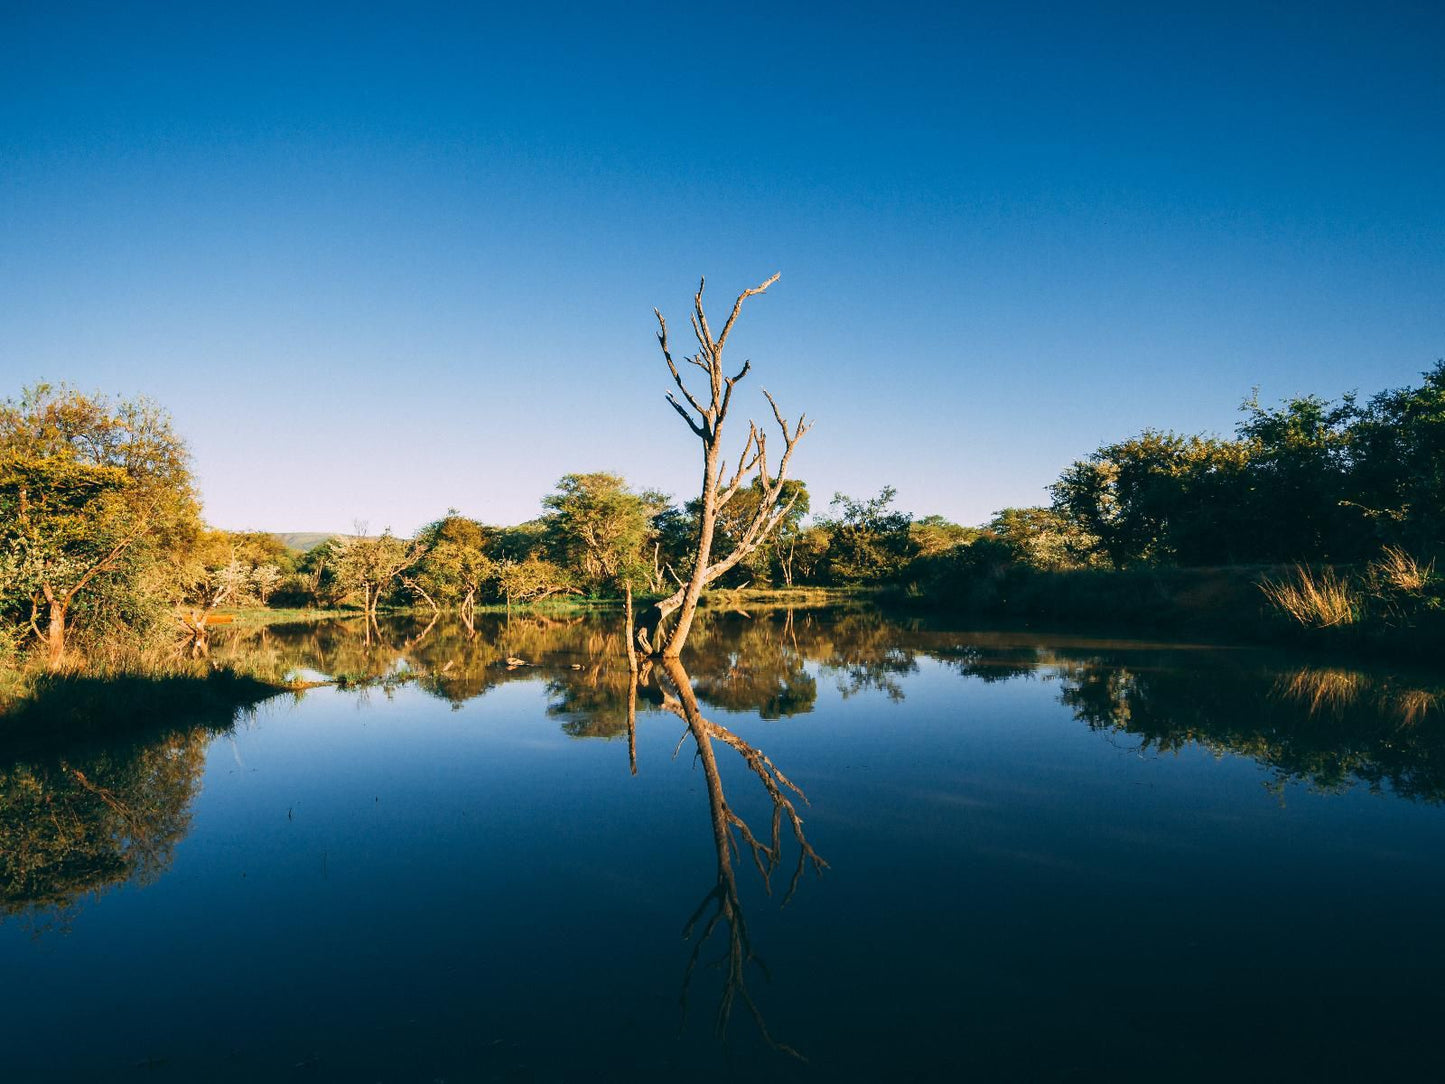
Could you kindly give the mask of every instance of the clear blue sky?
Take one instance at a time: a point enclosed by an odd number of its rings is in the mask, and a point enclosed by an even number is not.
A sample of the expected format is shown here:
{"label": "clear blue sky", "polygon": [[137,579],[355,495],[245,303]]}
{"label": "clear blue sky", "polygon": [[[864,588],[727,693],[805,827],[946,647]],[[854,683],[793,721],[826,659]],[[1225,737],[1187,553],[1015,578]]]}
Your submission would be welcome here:
{"label": "clear blue sky", "polygon": [[679,5],[497,6],[41,4],[0,0],[0,395],[42,379],[161,400],[191,445],[209,519],[230,528],[347,530],[355,519],[405,532],[455,506],[492,523],[528,519],[561,473],[605,469],[684,497],[696,492],[698,447],[666,404],[651,307],[670,313],[680,336],[695,279],[706,273],[714,309],[777,269],[783,280],[746,310],[729,351],[755,363],[740,411],[765,411],[758,387],[818,419],[794,461],[821,506],[836,489],[862,496],[892,482],[904,509],[979,523],[1000,507],[1035,503],[1066,462],[1145,426],[1228,433],[1254,384],[1265,399],[1406,385],[1445,352],[1445,12],[1441,3]]}

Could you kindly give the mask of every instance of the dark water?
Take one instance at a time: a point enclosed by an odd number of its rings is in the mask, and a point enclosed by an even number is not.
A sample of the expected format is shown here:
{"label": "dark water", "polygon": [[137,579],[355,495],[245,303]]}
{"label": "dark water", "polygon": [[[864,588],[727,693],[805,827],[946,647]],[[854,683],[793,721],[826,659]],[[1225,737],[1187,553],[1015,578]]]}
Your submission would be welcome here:
{"label": "dark water", "polygon": [[625,1079],[1378,1079],[1433,1073],[1445,1003],[1445,688],[1407,675],[1322,668],[1236,650],[924,627],[870,614],[713,616],[696,631],[684,673],[654,668],[634,693],[615,630],[601,620],[489,622],[476,630],[318,626],[253,634],[221,646],[281,671],[302,666],[349,682],[267,702],[229,727],[168,720],[108,745],[0,754],[0,1080],[507,1081]]}

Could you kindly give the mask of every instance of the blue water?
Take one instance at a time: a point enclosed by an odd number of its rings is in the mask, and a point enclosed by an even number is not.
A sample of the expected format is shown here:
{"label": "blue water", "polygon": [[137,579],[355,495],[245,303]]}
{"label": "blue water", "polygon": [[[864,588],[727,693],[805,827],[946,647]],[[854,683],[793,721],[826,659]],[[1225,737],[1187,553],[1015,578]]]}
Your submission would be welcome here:
{"label": "blue water", "polygon": [[[751,950],[722,1026],[729,924],[716,927],[683,991],[690,957],[709,910],[686,941],[682,929],[719,877],[699,745],[658,672],[639,690],[634,776],[626,736],[626,663],[603,633],[533,637],[529,665],[512,669],[444,636],[388,662],[419,677],[390,688],[319,688],[270,700],[226,729],[190,733],[198,777],[164,800],[191,818],[172,849],[143,876],[96,878],[90,890],[36,905],[12,887],[0,927],[0,1080],[114,1080],[1191,1079],[1326,1079],[1422,1072],[1433,1065],[1442,995],[1445,811],[1440,802],[1442,703],[1427,682],[1372,671],[1344,682],[1357,696],[1322,705],[1297,691],[1309,665],[1236,651],[872,624],[865,644],[825,614],[786,628],[781,615],[715,620],[689,670],[705,716],[762,753],[808,796],[794,802],[826,871],[806,870],[784,906],[799,850],[785,818],[778,865],[765,884],[744,842],[732,863]],[[774,806],[760,778],[733,749],[712,741],[725,800],[766,846]],[[80,761],[60,747],[41,768],[57,786],[50,808],[111,810],[64,789],[77,765],[97,787],[131,752]],[[468,651],[485,692],[445,699],[444,658]],[[107,796],[128,810],[116,848],[144,847],[138,795],[114,789]],[[1105,718],[1064,701],[1098,685],[1113,690]],[[772,716],[740,709],[742,686]],[[12,840],[43,830],[33,813]],[[12,780],[43,756],[2,768]]]}

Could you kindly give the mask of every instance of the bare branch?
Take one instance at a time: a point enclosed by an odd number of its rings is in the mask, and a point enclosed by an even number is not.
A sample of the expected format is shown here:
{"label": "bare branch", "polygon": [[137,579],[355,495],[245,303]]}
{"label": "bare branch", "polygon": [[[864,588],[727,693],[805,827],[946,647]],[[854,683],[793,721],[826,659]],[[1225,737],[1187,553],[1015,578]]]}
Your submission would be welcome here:
{"label": "bare branch", "polygon": [[668,341],[666,321],[661,312],[654,307],[654,312],[659,323],[658,340],[667,365],[677,386],[692,407],[701,415],[706,416],[706,411],[690,392],[685,385],[671,355]]}
{"label": "bare branch", "polygon": [[[786,445],[775,478],[768,466],[766,435],[755,422],[749,422],[749,434],[731,475],[724,481],[726,466],[720,455],[722,432],[737,382],[745,378],[752,366],[747,360],[733,377],[724,376],[723,348],[747,298],[764,292],[781,277],[776,273],[762,283],[739,294],[719,337],[713,338],[703,305],[704,279],[696,291],[691,322],[701,350],[697,357],[688,359],[708,373],[711,396],[706,407],[685,388],[670,352],[665,319],[654,309],[659,322],[659,341],[673,381],[700,420],[695,419],[672,393],[667,393],[669,402],[703,444],[704,468],[696,549],[691,577],[678,593],[657,604],[651,640],[655,649],[666,657],[677,658],[685,641],[703,591],[716,577],[764,544],[793,504],[778,515],[777,509],[794,447],[808,427],[804,418],[792,430],[771,396],[767,396]],[[761,498],[732,553],[718,563],[710,561],[719,512],[731,501],[754,471],[761,481]],[[676,624],[665,639],[661,632],[662,624],[673,611],[678,613]]]}
{"label": "bare branch", "polygon": [[735,384],[744,378],[750,370],[751,364],[750,360],[745,362],[742,368],[736,376],[729,378],[724,382],[725,386],[722,403],[720,409],[720,414],[725,416],[729,408]]}
{"label": "bare branch", "polygon": [[706,430],[703,425],[699,425],[670,391],[665,397],[678,413],[686,422],[693,433],[701,438],[706,437]]}
{"label": "bare branch", "polygon": [[[740,312],[744,301],[748,298],[765,292],[768,288],[779,280],[781,272],[777,272],[764,282],[758,286],[744,290],[736,300],[731,314],[725,324],[721,335],[717,341],[718,350],[721,351]],[[700,306],[701,293],[699,292],[698,298]]]}

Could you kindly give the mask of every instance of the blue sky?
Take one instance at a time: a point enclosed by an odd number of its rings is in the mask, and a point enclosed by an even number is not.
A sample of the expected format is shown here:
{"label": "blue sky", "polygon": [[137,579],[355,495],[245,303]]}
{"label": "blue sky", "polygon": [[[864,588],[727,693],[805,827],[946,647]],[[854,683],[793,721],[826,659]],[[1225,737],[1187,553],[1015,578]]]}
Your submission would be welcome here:
{"label": "blue sky", "polygon": [[0,3],[0,395],[41,379],[160,400],[190,443],[209,519],[230,528],[347,530],[357,520],[406,532],[453,506],[492,523],[528,519],[561,473],[605,469],[685,498],[697,490],[697,444],[666,405],[651,308],[661,306],[680,336],[697,276],[707,274],[712,309],[777,270],[783,280],[746,309],[729,351],[755,363],[737,410],[764,416],[759,387],[818,420],[794,460],[821,507],[836,489],[862,496],[895,484],[901,508],[976,523],[1003,506],[1032,504],[1067,462],[1146,426],[1227,433],[1254,385],[1264,400],[1406,385],[1445,352],[1445,9],[1438,4],[836,5],[558,7],[84,5]]}

